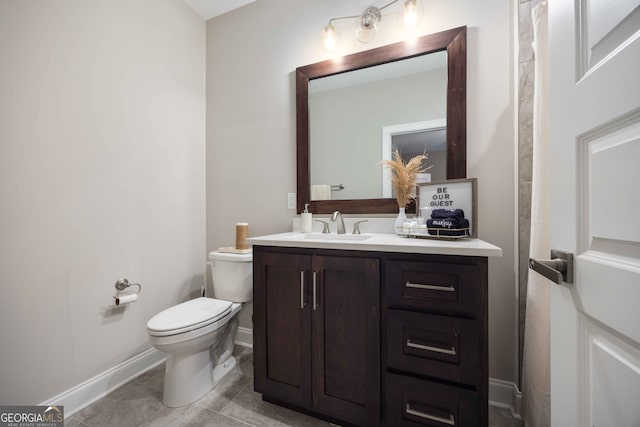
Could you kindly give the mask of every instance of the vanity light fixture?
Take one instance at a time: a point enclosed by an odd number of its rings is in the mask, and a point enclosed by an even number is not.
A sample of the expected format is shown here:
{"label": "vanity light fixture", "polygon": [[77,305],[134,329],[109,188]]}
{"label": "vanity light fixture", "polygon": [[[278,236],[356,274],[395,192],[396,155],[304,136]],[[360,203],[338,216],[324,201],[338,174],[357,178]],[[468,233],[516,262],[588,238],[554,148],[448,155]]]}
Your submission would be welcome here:
{"label": "vanity light fixture", "polygon": [[[382,10],[400,1],[401,0],[394,0],[381,7],[369,6],[361,15],[338,17],[330,19],[328,25],[324,27],[323,34],[323,46],[326,51],[331,52],[335,50],[337,46],[339,38],[339,32],[333,24],[334,21],[348,19],[358,19],[356,31],[356,36],[357,40],[363,43],[367,43],[373,41],[376,35],[378,25],[382,18]],[[402,9],[398,14],[398,19],[402,27],[410,30],[416,27],[422,14],[422,6],[420,0],[404,0],[404,4]]]}

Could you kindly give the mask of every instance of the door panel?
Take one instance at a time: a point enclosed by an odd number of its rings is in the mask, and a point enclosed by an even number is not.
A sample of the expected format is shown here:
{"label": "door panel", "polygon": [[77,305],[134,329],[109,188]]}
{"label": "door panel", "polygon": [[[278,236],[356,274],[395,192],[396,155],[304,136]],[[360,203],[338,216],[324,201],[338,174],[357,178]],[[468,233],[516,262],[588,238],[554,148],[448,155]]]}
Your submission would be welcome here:
{"label": "door panel", "polygon": [[[638,406],[638,390],[640,390],[640,351],[632,346],[621,340],[614,334],[605,329],[592,324],[587,332],[586,342],[588,346],[586,354],[590,354],[586,375],[590,380],[593,397],[592,417],[588,425],[601,426],[640,426],[640,406]],[[625,408],[622,412],[620,408]]]}
{"label": "door panel", "polygon": [[366,330],[366,317],[354,317],[352,313],[366,313],[367,298],[362,298],[359,280],[361,273],[350,271],[340,271],[325,269],[322,273],[321,302],[323,306],[324,331],[324,393],[328,396],[360,405],[366,405],[366,395],[365,382],[361,380],[366,376],[366,365],[361,362],[367,358],[367,336],[361,332]]}
{"label": "door panel", "polygon": [[310,256],[270,253],[263,253],[254,249],[254,338],[255,390],[274,398],[279,398],[303,406],[308,406],[311,401],[311,386],[309,367],[311,339],[310,334],[310,307],[308,303]]}
{"label": "door panel", "polygon": [[581,76],[591,69],[596,67],[609,55],[613,53],[633,37],[640,24],[640,0],[579,0],[577,11],[581,30],[579,34],[580,49],[579,53],[581,61],[580,66]]}
{"label": "door panel", "polygon": [[640,200],[638,186],[640,182],[640,168],[636,167],[640,155],[640,112],[635,112],[609,122],[578,137],[578,170],[577,195],[580,208],[578,216],[580,227],[577,237],[578,256],[576,260],[577,265],[576,286],[584,312],[640,343],[640,322],[630,322],[636,309],[628,304],[621,304],[616,295],[628,300],[640,300],[640,223],[637,219],[640,208]]}
{"label": "door panel", "polygon": [[640,0],[556,0],[549,2],[550,96],[551,152],[553,156],[551,170],[553,182],[551,194],[551,247],[575,253],[575,285],[552,286],[551,297],[551,413],[553,426],[621,426],[637,427],[640,423],[637,398],[640,393],[640,358],[640,311],[636,309],[640,296],[640,193],[638,186],[640,179],[640,81],[637,76],[640,66]]}
{"label": "door panel", "polygon": [[360,425],[378,425],[380,416],[379,403],[380,384],[379,375],[380,342],[379,335],[379,259],[313,256],[313,270],[316,274],[316,309],[312,311],[313,337],[313,396],[314,406],[326,413],[346,419]]}
{"label": "door panel", "polygon": [[[293,268],[276,265],[271,265],[266,268],[265,294],[267,311],[266,316],[267,356],[267,374],[268,378],[296,387],[302,383],[301,376],[305,374],[301,368],[301,350],[298,339],[301,335],[301,322],[300,316],[301,312],[296,305],[299,300],[296,296],[295,288],[296,282],[300,276],[297,266]],[[287,354],[287,358],[281,356]]]}

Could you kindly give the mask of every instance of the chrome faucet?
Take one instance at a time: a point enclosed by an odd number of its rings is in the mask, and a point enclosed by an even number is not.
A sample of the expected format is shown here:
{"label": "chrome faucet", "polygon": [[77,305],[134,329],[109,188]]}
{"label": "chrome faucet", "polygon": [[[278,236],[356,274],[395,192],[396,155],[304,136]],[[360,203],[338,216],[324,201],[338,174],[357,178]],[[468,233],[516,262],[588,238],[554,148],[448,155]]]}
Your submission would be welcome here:
{"label": "chrome faucet", "polygon": [[332,222],[337,222],[337,234],[345,234],[345,227],[342,215],[339,211],[334,211],[331,217]]}

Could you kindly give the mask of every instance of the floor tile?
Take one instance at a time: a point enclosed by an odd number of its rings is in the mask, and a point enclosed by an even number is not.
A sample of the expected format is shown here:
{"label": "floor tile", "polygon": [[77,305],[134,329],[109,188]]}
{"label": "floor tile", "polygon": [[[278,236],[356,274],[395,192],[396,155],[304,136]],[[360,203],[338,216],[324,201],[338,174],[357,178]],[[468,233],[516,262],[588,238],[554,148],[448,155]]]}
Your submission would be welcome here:
{"label": "floor tile", "polygon": [[286,408],[263,401],[261,395],[253,391],[253,385],[249,384],[233,399],[223,409],[221,413],[249,424],[259,426],[291,426],[304,427],[329,426],[329,423]]}
{"label": "floor tile", "polygon": [[210,392],[193,404],[214,411],[221,411],[243,388],[252,383],[251,379],[236,372],[231,372],[218,384]]}
{"label": "floor tile", "polygon": [[85,425],[79,421],[77,417],[74,414],[74,416],[67,418],[65,418],[64,422],[64,426],[67,427],[85,427]]}
{"label": "floor tile", "polygon": [[135,381],[143,384],[151,388],[159,391],[163,391],[164,382],[165,364],[163,363],[140,375]]}
{"label": "floor tile", "polygon": [[162,401],[162,393],[156,390],[147,387],[143,384],[133,381],[118,389],[108,395],[97,402],[82,410],[75,415],[76,419],[86,425],[92,427],[109,427],[113,426],[124,427],[133,427],[138,426],[164,408]]}
{"label": "floor tile", "polygon": [[253,378],[253,354],[251,350],[245,348],[244,351],[238,353],[238,355],[235,355],[238,364],[236,368],[236,371],[250,378]]}
{"label": "floor tile", "polygon": [[146,427],[173,427],[178,426],[201,427],[209,426],[212,427],[246,427],[249,425],[196,405],[189,405],[179,408],[165,408],[159,412],[148,421],[141,426]]}
{"label": "floor tile", "polygon": [[523,422],[519,420],[514,419],[508,409],[504,409],[490,406],[489,409],[489,427],[523,427]]}

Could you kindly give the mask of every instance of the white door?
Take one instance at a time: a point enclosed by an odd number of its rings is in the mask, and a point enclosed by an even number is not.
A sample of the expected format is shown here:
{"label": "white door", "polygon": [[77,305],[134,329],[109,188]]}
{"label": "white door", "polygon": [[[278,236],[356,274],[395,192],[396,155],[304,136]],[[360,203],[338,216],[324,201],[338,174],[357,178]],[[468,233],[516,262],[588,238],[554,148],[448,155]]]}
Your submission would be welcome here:
{"label": "white door", "polygon": [[574,284],[553,285],[551,296],[551,415],[553,427],[640,427],[640,0],[549,0],[550,93],[552,177],[552,207],[551,248],[575,253],[576,278]]}

